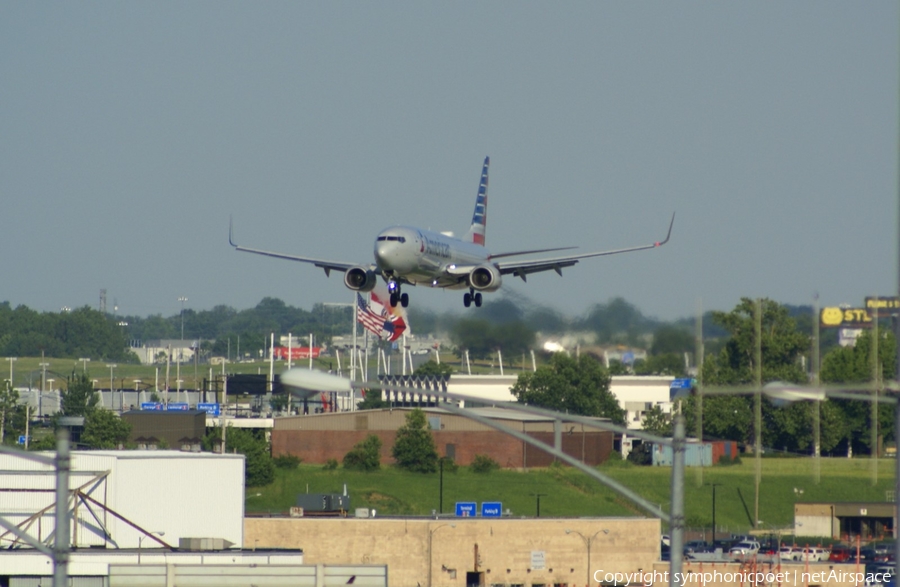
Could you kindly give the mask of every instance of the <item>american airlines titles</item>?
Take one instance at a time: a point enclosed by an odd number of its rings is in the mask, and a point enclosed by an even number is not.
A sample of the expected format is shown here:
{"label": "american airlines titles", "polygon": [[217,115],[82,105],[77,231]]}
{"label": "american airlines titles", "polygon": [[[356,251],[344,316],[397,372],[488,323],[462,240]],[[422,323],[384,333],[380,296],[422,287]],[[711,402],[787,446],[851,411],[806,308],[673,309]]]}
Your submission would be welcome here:
{"label": "american airlines titles", "polygon": [[423,239],[426,245],[425,252],[428,255],[439,257],[445,259],[450,259],[450,248],[449,244],[433,240],[430,239],[423,235]]}

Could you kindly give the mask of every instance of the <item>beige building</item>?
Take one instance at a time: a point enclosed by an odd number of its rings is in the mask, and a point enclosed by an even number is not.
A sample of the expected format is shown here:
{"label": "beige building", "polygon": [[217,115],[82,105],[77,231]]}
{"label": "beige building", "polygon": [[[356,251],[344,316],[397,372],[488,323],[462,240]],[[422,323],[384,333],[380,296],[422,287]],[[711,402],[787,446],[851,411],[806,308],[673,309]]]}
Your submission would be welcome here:
{"label": "beige building", "polygon": [[438,519],[272,518],[245,518],[245,544],[252,548],[299,548],[303,550],[305,564],[387,564],[390,585],[413,587],[463,587],[476,581],[485,586],[585,585],[593,571],[621,573],[651,570],[660,555],[660,521],[656,519],[632,518],[528,519],[443,518]]}

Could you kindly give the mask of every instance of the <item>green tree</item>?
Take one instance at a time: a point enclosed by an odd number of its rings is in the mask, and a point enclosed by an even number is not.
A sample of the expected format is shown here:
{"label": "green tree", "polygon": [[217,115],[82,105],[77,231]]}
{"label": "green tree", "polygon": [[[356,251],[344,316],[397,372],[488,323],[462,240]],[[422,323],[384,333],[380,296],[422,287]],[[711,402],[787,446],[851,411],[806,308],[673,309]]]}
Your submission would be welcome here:
{"label": "green tree", "polygon": [[[730,334],[724,346],[718,354],[708,356],[703,364],[702,380],[705,385],[732,385],[753,384],[756,379],[756,301],[743,297],[739,305],[729,313],[712,312],[713,320]],[[762,383],[777,381],[804,383],[809,380],[800,365],[800,357],[810,349],[810,340],[808,336],[798,331],[795,322],[789,315],[786,307],[764,298],[760,301],[761,315],[761,335],[760,339]]]}
{"label": "green tree", "polygon": [[[712,320],[730,334],[718,353],[709,355],[705,360],[702,371],[703,385],[748,385],[756,383],[758,368],[763,384],[773,381],[804,383],[809,380],[801,365],[801,358],[810,348],[810,337],[798,330],[786,307],[768,299],[757,301],[743,297],[741,301],[730,313],[712,312]],[[753,398],[741,397],[704,397],[704,436],[749,442],[754,435]],[[803,412],[803,407],[797,407],[786,413],[773,413],[779,409],[766,400],[762,402],[763,429],[762,433],[765,443],[775,442],[778,447],[789,446],[800,448],[804,439],[799,437],[787,442],[788,437],[804,433],[807,428],[798,423],[797,416]],[[760,335],[757,341],[757,314],[759,310]],[[761,364],[757,365],[757,351],[758,347]]]}
{"label": "green tree", "polygon": [[681,355],[686,352],[693,352],[695,347],[694,336],[688,329],[672,325],[663,325],[656,330],[653,337],[653,342],[650,349],[652,355],[672,354]]}
{"label": "green tree", "polygon": [[73,371],[72,375],[67,378],[67,386],[65,390],[60,392],[61,398],[61,414],[67,416],[80,416],[87,417],[91,412],[95,410],[99,402],[99,396],[94,389],[92,381],[85,372],[77,373]]}
{"label": "green tree", "polygon": [[456,322],[450,333],[451,340],[457,348],[468,350],[471,358],[480,359],[488,358],[498,349],[510,355],[516,355],[526,352],[534,345],[535,337],[535,332],[519,320],[494,323],[484,319],[475,318],[473,319],[462,319]]}
{"label": "green tree", "polygon": [[262,434],[255,430],[229,427],[227,434],[227,442],[226,451],[239,453],[245,455],[245,482],[248,487],[264,486],[273,482],[275,477],[274,468],[269,445]]}
{"label": "green tree", "polygon": [[640,359],[635,361],[634,368],[635,375],[666,375],[674,377],[684,377],[686,374],[684,360],[682,356],[675,353],[666,353],[658,355],[651,355],[646,359]]}
{"label": "green tree", "polygon": [[392,448],[392,454],[399,467],[410,471],[424,473],[432,473],[437,471],[438,456],[433,436],[428,428],[425,413],[419,409],[415,409],[407,414],[405,424],[398,429],[395,442]]}
{"label": "green tree", "polygon": [[0,389],[0,443],[5,441],[7,429],[7,424],[13,417],[19,401],[19,396],[18,391],[13,388],[11,382],[7,382],[4,388]]}
{"label": "green tree", "polygon": [[364,396],[363,400],[357,404],[357,409],[361,410],[380,409],[385,408],[390,406],[389,402],[382,399],[382,395],[380,390],[367,389],[363,391]]}
{"label": "green tree", "polygon": [[518,402],[580,415],[610,418],[615,423],[624,425],[625,413],[610,390],[611,377],[605,368],[595,359],[585,354],[576,360],[561,352],[551,356],[549,364],[540,367],[535,371],[520,374],[516,383],[511,390]]}
{"label": "green tree", "polygon": [[343,458],[343,465],[345,469],[365,471],[374,471],[380,469],[380,452],[382,445],[380,438],[373,434],[368,436],[363,440],[355,445]]}
{"label": "green tree", "polygon": [[445,363],[439,364],[433,360],[429,360],[416,368],[413,374],[415,376],[436,376],[440,377],[452,375],[452,368],[450,365]]}
{"label": "green tree", "polygon": [[642,429],[647,432],[660,436],[671,436],[673,432],[673,428],[670,414],[663,412],[662,408],[657,404],[645,413],[642,422]]}
{"label": "green tree", "polygon": [[131,424],[122,419],[110,410],[100,407],[89,412],[85,419],[84,431],[81,436],[81,442],[95,449],[115,449],[125,444],[131,432]]}
{"label": "green tree", "polygon": [[[874,379],[873,374],[877,372],[881,381],[893,379],[896,368],[896,338],[889,329],[879,328],[877,334],[871,331],[863,333],[852,347],[835,347],[823,358],[820,378],[823,383],[838,384],[871,383]],[[840,428],[843,433],[841,441],[845,441],[853,451],[871,450],[872,411],[871,404],[866,401],[842,400],[832,400],[832,404],[840,413],[840,420],[844,425]],[[883,404],[878,407],[877,425],[880,435],[889,440],[895,439],[893,416],[893,410],[890,406]],[[877,341],[877,368],[875,366],[875,346]]]}

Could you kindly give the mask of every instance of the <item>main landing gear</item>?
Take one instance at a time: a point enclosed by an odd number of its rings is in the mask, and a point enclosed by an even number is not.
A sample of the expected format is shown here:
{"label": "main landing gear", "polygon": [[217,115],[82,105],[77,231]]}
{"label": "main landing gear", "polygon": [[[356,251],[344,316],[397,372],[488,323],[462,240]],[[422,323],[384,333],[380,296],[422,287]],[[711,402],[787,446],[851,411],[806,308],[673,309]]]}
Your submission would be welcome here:
{"label": "main landing gear", "polygon": [[474,288],[470,288],[470,292],[464,294],[464,306],[468,308],[474,302],[476,307],[482,307],[482,294],[479,292],[475,292]]}
{"label": "main landing gear", "polygon": [[404,308],[408,307],[409,302],[409,298],[408,294],[400,292],[400,286],[396,282],[392,281],[388,283],[388,289],[390,293],[390,303],[391,307],[395,307],[399,304]]}

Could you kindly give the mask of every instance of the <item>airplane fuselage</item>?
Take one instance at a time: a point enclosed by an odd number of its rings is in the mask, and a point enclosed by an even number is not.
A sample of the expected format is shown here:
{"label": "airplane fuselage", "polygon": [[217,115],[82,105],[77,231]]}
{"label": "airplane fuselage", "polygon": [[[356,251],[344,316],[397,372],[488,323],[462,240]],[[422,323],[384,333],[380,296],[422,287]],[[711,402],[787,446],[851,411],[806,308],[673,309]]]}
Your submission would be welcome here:
{"label": "airplane fuselage", "polygon": [[483,246],[467,242],[439,233],[409,226],[395,226],[383,230],[376,239],[374,249],[375,262],[382,275],[389,278],[392,276],[406,280],[409,284],[454,289],[462,289],[469,286],[452,275],[452,269],[456,266],[466,266],[479,265],[489,262],[490,252]]}

